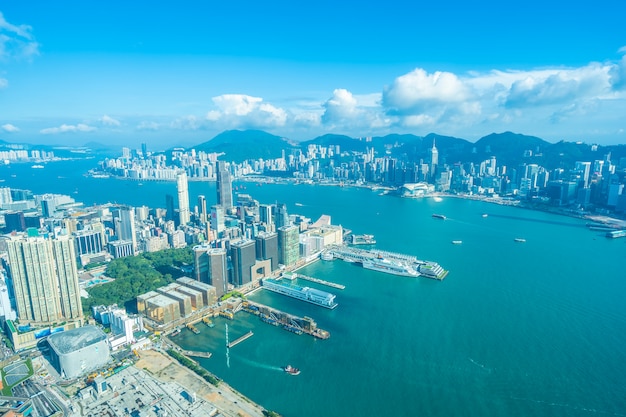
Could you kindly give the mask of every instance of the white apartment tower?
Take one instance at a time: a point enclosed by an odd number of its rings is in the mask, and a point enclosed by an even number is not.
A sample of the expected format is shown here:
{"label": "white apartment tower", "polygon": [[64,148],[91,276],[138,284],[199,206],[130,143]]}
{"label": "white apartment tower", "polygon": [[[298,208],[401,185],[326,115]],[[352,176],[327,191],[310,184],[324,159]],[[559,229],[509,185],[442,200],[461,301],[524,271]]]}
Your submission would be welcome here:
{"label": "white apartment tower", "polygon": [[190,218],[189,199],[187,174],[183,170],[177,174],[177,192],[178,196],[179,216],[179,222],[181,226],[183,226],[190,222]]}
{"label": "white apartment tower", "polygon": [[7,236],[7,244],[10,273],[14,290],[18,319],[23,323],[49,324],[67,320],[82,318],[82,307],[81,303],[75,252],[73,239],[68,236],[61,236],[54,239],[37,235],[33,236],[20,235]]}

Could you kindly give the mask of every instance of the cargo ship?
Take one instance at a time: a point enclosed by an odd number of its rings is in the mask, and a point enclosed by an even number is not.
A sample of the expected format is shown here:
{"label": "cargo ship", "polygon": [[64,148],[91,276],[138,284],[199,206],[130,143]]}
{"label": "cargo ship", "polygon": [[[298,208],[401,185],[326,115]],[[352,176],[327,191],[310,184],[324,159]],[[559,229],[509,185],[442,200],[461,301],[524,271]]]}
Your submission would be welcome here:
{"label": "cargo ship", "polygon": [[296,376],[300,374],[300,370],[297,368],[295,368],[288,364],[284,368],[283,366],[283,370],[287,373],[291,375]]}
{"label": "cargo ship", "polygon": [[413,277],[418,277],[420,274],[411,266],[405,263],[398,261],[392,261],[381,257],[363,260],[362,264],[364,268],[381,272],[397,275]]}
{"label": "cargo ship", "polygon": [[320,306],[331,309],[336,308],[338,304],[335,301],[335,295],[324,291],[313,288],[300,286],[274,279],[262,279],[262,287],[271,291]]}

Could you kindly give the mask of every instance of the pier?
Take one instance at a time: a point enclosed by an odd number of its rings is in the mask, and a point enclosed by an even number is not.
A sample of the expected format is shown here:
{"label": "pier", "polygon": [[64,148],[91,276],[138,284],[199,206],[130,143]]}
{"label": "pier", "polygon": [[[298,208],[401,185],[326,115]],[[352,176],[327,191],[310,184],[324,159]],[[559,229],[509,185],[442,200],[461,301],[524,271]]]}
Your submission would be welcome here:
{"label": "pier", "polygon": [[191,356],[205,358],[210,358],[212,355],[212,353],[208,352],[204,352],[185,350],[181,350],[180,352],[186,356]]}
{"label": "pier", "polygon": [[195,326],[191,323],[190,323],[186,325],[187,328],[195,334],[199,334],[200,333]]}
{"label": "pier", "polygon": [[[359,263],[367,268],[398,275],[413,276],[422,276],[433,279],[442,280],[446,277],[449,271],[445,270],[436,262],[419,260],[416,256],[374,249],[367,250],[338,245],[330,248],[327,253],[333,257],[348,262]],[[388,264],[378,268],[376,265],[382,265],[380,262]]]}
{"label": "pier", "polygon": [[242,342],[247,339],[253,336],[253,332],[251,331],[249,331],[249,332],[240,337],[235,340],[231,342],[227,343],[227,347],[230,348],[231,348]]}
{"label": "pier", "polygon": [[295,278],[304,280],[316,283],[334,288],[343,290],[344,288],[345,290],[345,285],[339,284],[332,282],[300,274],[296,274],[294,273]]}
{"label": "pier", "polygon": [[316,323],[311,317],[300,317],[289,314],[262,304],[247,300],[243,303],[243,310],[249,313],[257,316],[264,322],[276,326],[280,326],[285,330],[298,334],[305,333],[320,339],[327,339],[331,336],[328,331],[318,328]]}

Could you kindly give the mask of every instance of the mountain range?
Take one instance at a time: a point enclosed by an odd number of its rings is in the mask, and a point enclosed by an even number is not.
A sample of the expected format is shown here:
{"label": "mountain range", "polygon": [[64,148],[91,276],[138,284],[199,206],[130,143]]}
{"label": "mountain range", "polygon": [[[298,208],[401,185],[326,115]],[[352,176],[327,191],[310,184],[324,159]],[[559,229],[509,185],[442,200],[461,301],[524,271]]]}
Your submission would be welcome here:
{"label": "mountain range", "polygon": [[[306,153],[309,145],[330,146],[337,145],[342,153],[364,152],[373,148],[377,156],[389,156],[412,162],[428,161],[430,149],[435,145],[439,154],[439,163],[452,165],[457,162],[472,162],[477,163],[495,157],[499,165],[514,166],[524,163],[533,163],[552,169],[560,167],[569,168],[577,161],[591,161],[604,158],[610,152],[612,160],[617,161],[621,158],[626,158],[626,145],[613,145],[605,146],[563,141],[551,143],[538,137],[510,132],[492,133],[474,142],[461,138],[430,133],[425,136],[419,136],[411,134],[391,134],[377,137],[359,138],[334,134],[326,134],[306,141],[298,142],[260,130],[227,130],[206,141],[191,147],[197,151],[222,154],[221,159],[239,163],[251,159],[275,159],[298,150]],[[120,149],[111,145],[91,142],[84,147],[96,154],[117,157]],[[69,153],[68,149],[46,145],[38,146],[25,144],[23,149],[48,149],[62,154]],[[14,145],[0,139],[0,150],[8,149]]]}
{"label": "mountain range", "polygon": [[306,153],[309,145],[329,146],[338,145],[341,152],[364,152],[369,148],[373,148],[378,156],[386,156],[401,158],[414,162],[426,161],[431,147],[435,145],[439,154],[439,163],[472,162],[477,163],[495,157],[499,165],[515,166],[521,163],[535,163],[550,169],[561,167],[569,168],[577,161],[591,161],[602,158],[610,152],[613,161],[626,156],[626,145],[603,146],[561,141],[557,143],[551,143],[540,138],[511,132],[493,133],[472,142],[465,139],[431,133],[425,136],[418,136],[410,134],[391,134],[379,137],[363,138],[354,138],[344,135],[326,134],[307,141],[296,142],[259,130],[231,130],[220,133],[212,139],[192,148],[208,152],[224,153],[223,159],[239,162],[249,159],[263,158],[268,159],[281,157],[283,151],[288,155],[291,151],[299,149]]}

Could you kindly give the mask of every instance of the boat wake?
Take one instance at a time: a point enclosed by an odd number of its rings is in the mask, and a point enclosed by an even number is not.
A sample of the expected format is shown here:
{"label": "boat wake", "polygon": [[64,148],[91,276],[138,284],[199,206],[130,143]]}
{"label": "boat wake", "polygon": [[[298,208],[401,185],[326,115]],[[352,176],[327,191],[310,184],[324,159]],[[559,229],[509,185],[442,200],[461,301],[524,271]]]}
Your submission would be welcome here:
{"label": "boat wake", "polygon": [[492,369],[487,367],[486,366],[482,364],[477,362],[471,358],[468,358],[470,362],[471,362],[477,366],[485,370],[490,373],[492,372]]}
{"label": "boat wake", "polygon": [[510,398],[514,400],[524,401],[529,402],[540,404],[548,406],[569,409],[579,411],[583,411],[587,413],[612,416],[626,416],[626,414],[609,411],[600,410],[593,408],[589,408],[582,406],[575,405],[566,403],[562,403],[550,401],[533,399],[529,398],[523,398],[511,396]]}
{"label": "boat wake", "polygon": [[274,366],[267,364],[262,363],[255,361],[253,361],[243,357],[238,357],[237,359],[249,365],[257,368],[276,371],[283,372],[283,369],[280,367]]}

